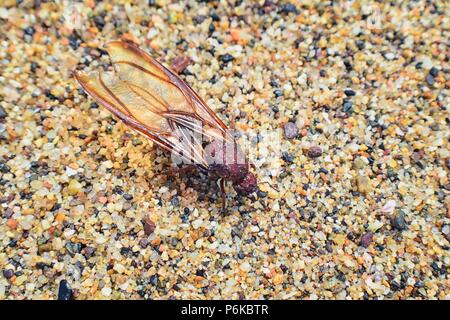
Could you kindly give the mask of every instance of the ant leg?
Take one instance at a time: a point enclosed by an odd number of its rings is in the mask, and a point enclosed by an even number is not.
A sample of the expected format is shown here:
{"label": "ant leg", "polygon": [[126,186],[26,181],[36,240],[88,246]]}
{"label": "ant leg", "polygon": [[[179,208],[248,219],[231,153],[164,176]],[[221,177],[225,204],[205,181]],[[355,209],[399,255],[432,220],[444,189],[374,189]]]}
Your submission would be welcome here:
{"label": "ant leg", "polygon": [[218,182],[218,186],[219,185],[222,197],[222,214],[225,215],[226,211],[226,200],[225,183],[225,179],[221,178],[219,178]]}
{"label": "ant leg", "polygon": [[236,116],[235,118],[234,114],[231,114],[230,120],[229,123],[229,128],[233,131],[235,131],[235,120]]}
{"label": "ant leg", "polygon": [[176,73],[179,74],[184,71],[187,67],[192,61],[189,57],[185,56],[179,56],[174,59],[170,69]]}
{"label": "ant leg", "polygon": [[195,165],[187,165],[185,166],[180,168],[176,167],[170,167],[160,172],[159,175],[164,175],[172,177],[178,175],[182,175],[189,174],[195,171],[196,171],[196,169]]}

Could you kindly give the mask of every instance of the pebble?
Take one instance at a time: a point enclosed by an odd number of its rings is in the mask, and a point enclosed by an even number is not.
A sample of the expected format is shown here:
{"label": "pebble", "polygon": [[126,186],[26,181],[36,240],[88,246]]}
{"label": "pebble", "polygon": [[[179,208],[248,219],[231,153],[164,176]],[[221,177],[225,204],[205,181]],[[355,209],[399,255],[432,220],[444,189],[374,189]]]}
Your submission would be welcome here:
{"label": "pebble", "polygon": [[102,295],[106,297],[109,297],[111,295],[112,291],[112,289],[108,287],[105,287],[101,289]]}
{"label": "pebble", "polygon": [[7,270],[3,270],[3,276],[7,279],[11,279],[14,275],[14,271],[11,269],[5,269]]}
{"label": "pebble", "polygon": [[145,239],[141,239],[139,242],[139,246],[143,249],[147,248],[148,244],[149,244],[148,240],[144,238]]}
{"label": "pebble", "polygon": [[82,190],[82,184],[76,180],[74,179],[71,179],[67,188],[69,195],[75,195]]}
{"label": "pebble", "polygon": [[124,193],[123,196],[125,200],[130,201],[133,199],[133,196],[127,193]]}
{"label": "pebble", "polygon": [[286,152],[283,152],[282,155],[282,159],[287,163],[293,163],[294,159],[294,156],[293,155]]}
{"label": "pebble", "polygon": [[283,95],[283,91],[278,89],[274,91],[274,94],[276,98],[284,96]]}
{"label": "pebble", "polygon": [[406,229],[407,227],[407,225],[405,219],[405,215],[403,211],[401,209],[398,214],[391,218],[391,225],[397,230],[402,231]]}
{"label": "pebble", "polygon": [[442,232],[446,235],[450,234],[450,225],[445,225],[444,227],[443,225]]}
{"label": "pebble", "polygon": [[356,184],[358,192],[365,194],[369,193],[372,189],[370,182],[370,180],[368,177],[361,175],[357,175],[356,180]]}
{"label": "pebble", "polygon": [[4,162],[0,160],[0,172],[3,173],[9,173],[10,171],[10,169],[8,165]]}
{"label": "pebble", "polygon": [[333,240],[335,243],[337,245],[342,247],[343,246],[345,242],[347,237],[346,236],[345,234],[336,234],[338,235],[334,236]]}
{"label": "pebble", "polygon": [[192,225],[194,229],[198,229],[203,223],[203,221],[199,219],[198,219],[194,221],[193,220]]}
{"label": "pebble", "polygon": [[95,248],[90,246],[86,246],[83,250],[83,252],[84,256],[88,259],[94,254],[96,250]]}
{"label": "pebble", "polygon": [[[67,176],[71,177],[72,176],[76,175],[78,173],[77,170],[75,170],[70,167],[66,167],[66,172]],[[73,179],[72,181],[74,181]]]}
{"label": "pebble", "polygon": [[33,36],[35,33],[35,28],[31,26],[29,26],[25,28],[24,32],[26,35]]}
{"label": "pebble", "polygon": [[371,232],[367,232],[361,237],[360,241],[360,245],[365,248],[369,247],[369,246],[372,242],[374,234]]}
{"label": "pebble", "polygon": [[14,230],[15,229],[17,228],[19,224],[17,220],[12,218],[9,218],[6,222],[6,224],[9,228]]}
{"label": "pebble", "polygon": [[291,3],[286,3],[281,6],[280,12],[286,14],[293,13],[297,13],[297,9],[295,5]]}
{"label": "pebble", "polygon": [[251,266],[248,262],[245,262],[241,264],[240,267],[241,270],[246,272],[250,271],[252,267]]}
{"label": "pebble", "polygon": [[81,250],[81,244],[79,243],[75,243],[69,242],[65,244],[68,251],[72,254],[75,254],[80,252]]}
{"label": "pebble", "polygon": [[389,52],[390,53],[386,53],[384,56],[387,60],[391,60],[395,59],[395,55],[393,53]]}
{"label": "pebble", "polygon": [[207,17],[204,15],[198,15],[193,18],[193,19],[196,24],[200,24],[204,21],[205,21]]}
{"label": "pebble", "polygon": [[277,273],[279,274],[276,274],[273,278],[273,283],[274,285],[278,285],[282,283],[283,283],[284,278],[283,274]]}
{"label": "pebble", "polygon": [[7,208],[4,212],[4,217],[8,219],[12,217],[14,213],[14,212],[11,208]]}
{"label": "pebble", "polygon": [[152,286],[157,286],[158,284],[158,275],[152,275],[150,278],[150,284],[154,285]]}
{"label": "pebble", "polygon": [[100,15],[96,15],[95,17],[94,15],[94,22],[96,26],[100,31],[103,30],[103,29],[105,25],[105,21],[104,17]]}
{"label": "pebble", "polygon": [[433,77],[437,77],[439,73],[439,71],[436,67],[432,67],[429,72],[429,74]]}
{"label": "pebble", "polygon": [[345,101],[343,104],[342,108],[343,112],[347,113],[351,113],[353,109],[353,103],[350,101]]}
{"label": "pebble", "polygon": [[7,117],[7,115],[6,111],[3,106],[0,105],[0,119],[3,119]]}
{"label": "pebble", "polygon": [[350,89],[345,89],[347,90],[344,90],[345,95],[349,97],[352,97],[356,95],[356,92],[354,90]]}
{"label": "pebble", "polygon": [[322,154],[322,149],[320,147],[316,146],[313,146],[308,149],[307,154],[309,158],[317,158],[321,156]]}
{"label": "pebble", "polygon": [[298,128],[295,124],[291,122],[287,122],[284,126],[284,134],[287,139],[293,139],[297,137],[298,135]]}
{"label": "pebble", "polygon": [[382,211],[384,213],[385,213],[389,214],[393,212],[396,206],[396,201],[394,200],[390,200],[383,206]]}
{"label": "pebble", "polygon": [[219,58],[223,63],[227,63],[233,61],[234,59],[235,58],[231,55],[229,54],[226,54],[219,56]]}
{"label": "pebble", "polygon": [[427,74],[426,79],[427,84],[431,86],[435,84],[435,79],[431,74]]}
{"label": "pebble", "polygon": [[146,236],[150,235],[154,232],[156,228],[156,224],[151,220],[147,218],[145,219],[144,220],[144,231]]}
{"label": "pebble", "polygon": [[59,284],[58,295],[58,300],[72,300],[73,298],[73,292],[69,284],[66,280],[61,280]]}
{"label": "pebble", "polygon": [[95,242],[99,245],[105,244],[108,240],[108,238],[102,235],[98,235],[95,240]]}

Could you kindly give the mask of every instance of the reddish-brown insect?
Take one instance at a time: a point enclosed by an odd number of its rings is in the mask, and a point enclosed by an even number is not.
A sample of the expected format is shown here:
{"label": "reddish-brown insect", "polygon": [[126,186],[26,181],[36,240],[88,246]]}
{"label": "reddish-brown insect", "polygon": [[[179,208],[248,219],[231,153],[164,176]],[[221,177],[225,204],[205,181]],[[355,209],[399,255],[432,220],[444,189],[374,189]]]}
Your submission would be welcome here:
{"label": "reddish-brown insect", "polygon": [[224,180],[229,180],[238,194],[248,196],[257,190],[257,180],[254,174],[250,172],[248,160],[236,142],[229,129],[194,91],[191,87],[174,72],[168,69],[132,43],[117,41],[112,41],[105,46],[110,57],[116,73],[105,73],[85,74],[75,71],[75,77],[86,92],[130,127],[148,138],[161,147],[179,156],[184,162],[205,170],[213,176],[219,178],[221,190],[224,197]]}

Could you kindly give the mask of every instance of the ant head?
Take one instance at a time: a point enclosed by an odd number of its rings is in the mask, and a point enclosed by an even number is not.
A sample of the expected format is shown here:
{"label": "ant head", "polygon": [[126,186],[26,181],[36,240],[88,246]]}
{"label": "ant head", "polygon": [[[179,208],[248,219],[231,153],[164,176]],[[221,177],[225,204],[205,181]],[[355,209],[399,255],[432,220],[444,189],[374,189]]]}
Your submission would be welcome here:
{"label": "ant head", "polygon": [[234,183],[233,186],[236,191],[239,195],[246,196],[250,195],[251,194],[256,191],[257,191],[257,181],[256,177],[253,173],[249,172],[248,172],[246,176],[241,180],[237,183]]}

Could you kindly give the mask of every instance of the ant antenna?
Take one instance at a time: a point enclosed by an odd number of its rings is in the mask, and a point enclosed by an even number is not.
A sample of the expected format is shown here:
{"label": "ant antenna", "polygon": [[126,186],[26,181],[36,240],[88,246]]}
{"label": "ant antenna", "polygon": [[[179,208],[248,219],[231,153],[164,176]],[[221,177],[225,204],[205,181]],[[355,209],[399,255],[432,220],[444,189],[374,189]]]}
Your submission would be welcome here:
{"label": "ant antenna", "polygon": [[266,181],[260,183],[263,184],[268,184],[270,187],[278,192],[280,192],[279,189],[274,186],[270,183]]}

